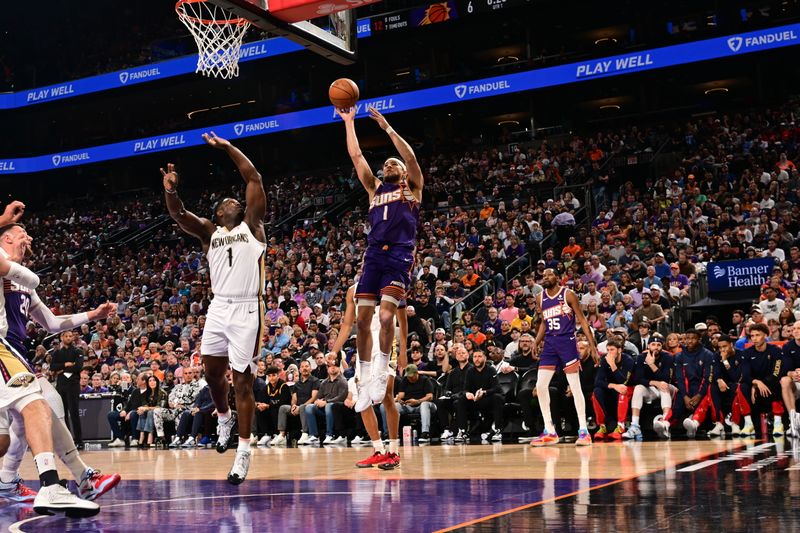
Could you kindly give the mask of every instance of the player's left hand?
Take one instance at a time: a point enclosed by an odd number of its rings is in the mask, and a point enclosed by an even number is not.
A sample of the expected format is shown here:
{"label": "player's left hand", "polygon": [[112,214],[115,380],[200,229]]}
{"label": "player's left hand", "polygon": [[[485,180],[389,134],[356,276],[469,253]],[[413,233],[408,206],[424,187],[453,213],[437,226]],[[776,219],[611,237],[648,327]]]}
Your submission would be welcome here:
{"label": "player's left hand", "polygon": [[388,122],[385,118],[378,110],[373,107],[368,107],[368,111],[371,119],[377,122],[381,129],[385,130],[390,127]]}
{"label": "player's left hand", "polygon": [[203,140],[210,146],[215,148],[224,149],[232,145],[228,140],[227,140],[216,135],[212,130],[210,133],[203,133],[202,136]]}

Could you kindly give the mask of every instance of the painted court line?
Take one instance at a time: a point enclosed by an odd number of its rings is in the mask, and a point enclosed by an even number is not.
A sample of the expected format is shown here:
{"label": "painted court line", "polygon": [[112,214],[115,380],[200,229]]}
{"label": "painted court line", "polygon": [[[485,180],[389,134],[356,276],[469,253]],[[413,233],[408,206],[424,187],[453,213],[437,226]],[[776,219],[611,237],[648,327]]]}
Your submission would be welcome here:
{"label": "painted court line", "polygon": [[[460,523],[453,526],[435,531],[434,533],[445,533],[507,515],[520,511],[532,508],[581,494],[588,493],[595,490],[611,486],[634,479],[666,470],[667,467],[655,468],[655,469],[591,487],[589,487],[544,500],[531,503],[507,510]],[[730,450],[723,452],[713,452],[688,461],[689,462],[700,460],[717,455],[721,453],[730,453],[734,450]],[[733,449],[735,450],[740,449],[747,445],[742,445]]]}
{"label": "painted court line", "polygon": [[[271,492],[265,493],[224,495],[214,496],[179,497],[156,500],[144,500],[114,504],[102,507],[102,509],[108,509],[139,505],[156,505],[164,503],[196,501],[204,500],[264,497],[297,496],[305,496],[312,495],[316,496],[327,495],[354,495],[359,493],[350,491],[334,491],[330,492],[289,492],[277,493]],[[51,517],[48,515],[41,515],[17,522],[9,526],[9,533],[25,533],[21,526],[35,521]],[[388,495],[393,494],[390,492],[374,492],[371,494]],[[61,518],[61,515],[56,515],[57,518]]]}

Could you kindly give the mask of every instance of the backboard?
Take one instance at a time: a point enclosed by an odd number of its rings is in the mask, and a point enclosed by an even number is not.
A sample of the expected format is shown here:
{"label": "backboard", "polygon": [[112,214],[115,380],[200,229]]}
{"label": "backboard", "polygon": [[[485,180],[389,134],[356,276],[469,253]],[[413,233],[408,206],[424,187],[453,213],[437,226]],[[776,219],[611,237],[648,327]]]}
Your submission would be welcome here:
{"label": "backboard", "polygon": [[246,19],[259,28],[271,34],[289,39],[320,55],[341,64],[352,64],[357,59],[357,30],[354,12],[349,8],[369,3],[370,1],[327,0],[325,4],[309,0],[308,4],[316,5],[314,13],[330,13],[308,20],[302,20],[298,22],[288,22],[284,13],[280,18],[270,11],[266,0],[208,0],[230,11],[240,18]]}

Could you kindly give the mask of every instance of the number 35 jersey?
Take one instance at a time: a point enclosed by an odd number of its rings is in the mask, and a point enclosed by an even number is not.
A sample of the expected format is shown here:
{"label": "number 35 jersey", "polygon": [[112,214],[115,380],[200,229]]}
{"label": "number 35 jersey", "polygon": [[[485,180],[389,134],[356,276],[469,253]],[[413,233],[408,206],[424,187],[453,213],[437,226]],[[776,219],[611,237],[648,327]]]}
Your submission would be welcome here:
{"label": "number 35 jersey", "polygon": [[542,319],[545,325],[545,336],[567,336],[574,337],[576,329],[576,318],[572,309],[566,300],[567,288],[561,287],[556,295],[551,297],[545,289],[541,294],[541,303]]}
{"label": "number 35 jersey", "polygon": [[264,290],[264,256],[266,249],[266,244],[257,240],[244,220],[240,225],[229,231],[224,227],[218,227],[211,237],[207,256],[212,290],[215,297],[219,297],[235,299],[258,299],[263,298]]}

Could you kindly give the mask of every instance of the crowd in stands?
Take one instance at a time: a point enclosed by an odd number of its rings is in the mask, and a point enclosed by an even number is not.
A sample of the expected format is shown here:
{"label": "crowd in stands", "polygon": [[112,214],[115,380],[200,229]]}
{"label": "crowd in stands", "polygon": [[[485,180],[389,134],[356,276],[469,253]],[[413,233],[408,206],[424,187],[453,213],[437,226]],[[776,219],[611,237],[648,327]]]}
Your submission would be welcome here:
{"label": "crowd in stands", "polygon": [[[797,102],[791,101],[778,108],[691,120],[677,127],[629,128],[523,147],[511,154],[492,149],[423,157],[421,164],[426,177],[425,206],[420,221],[414,281],[408,295],[409,366],[399,373],[397,389],[405,423],[419,413],[421,441],[442,438],[501,440],[504,431],[528,438],[543,430],[535,390],[538,356],[532,345],[538,326],[536,304],[544,269],[554,269],[562,285],[576,292],[598,343],[598,359],[578,335],[587,407],[602,438],[633,437],[627,411],[632,403],[636,425],[643,401],[655,401],[663,391],[659,423],[692,434],[704,423],[718,433],[727,415],[736,414],[729,425],[737,433],[752,409],[776,413],[773,431],[783,431],[777,405],[798,369],[800,246],[797,155],[798,149]],[[199,350],[205,312],[212,297],[199,245],[170,226],[138,249],[103,247],[104,235],[160,214],[160,198],[145,199],[109,214],[99,210],[56,215],[27,215],[35,246],[34,267],[43,271],[40,295],[56,314],[72,313],[109,301],[117,302],[117,317],[80,329],[79,345],[86,353],[82,386],[86,394],[116,392],[122,397],[110,418],[116,446],[128,438],[139,446],[159,441],[192,446],[212,439],[214,409],[204,385]],[[300,220],[291,231],[268,232],[265,333],[256,383],[257,420],[255,442],[281,444],[299,435],[299,444],[357,442],[367,438],[353,410],[353,387],[347,387],[355,357],[352,339],[341,354],[328,354],[340,332],[345,290],[353,283],[365,245],[365,198],[334,219]],[[728,316],[707,316],[692,328],[676,329],[693,287],[701,283],[707,261],[772,256],[776,265],[753,304]],[[665,149],[680,156],[669,175],[619,182],[605,163],[616,155]],[[284,205],[314,194],[348,191],[358,183],[349,176],[268,185],[272,222],[282,218]],[[565,379],[552,381],[554,420],[566,435],[577,430]],[[59,343],[30,324],[29,355],[40,370],[48,372],[48,351]],[[595,210],[587,221],[582,199],[563,187],[588,182]],[[755,369],[744,358],[754,350],[782,363],[773,377],[769,361]],[[205,193],[190,204],[202,214],[225,192]]]}

